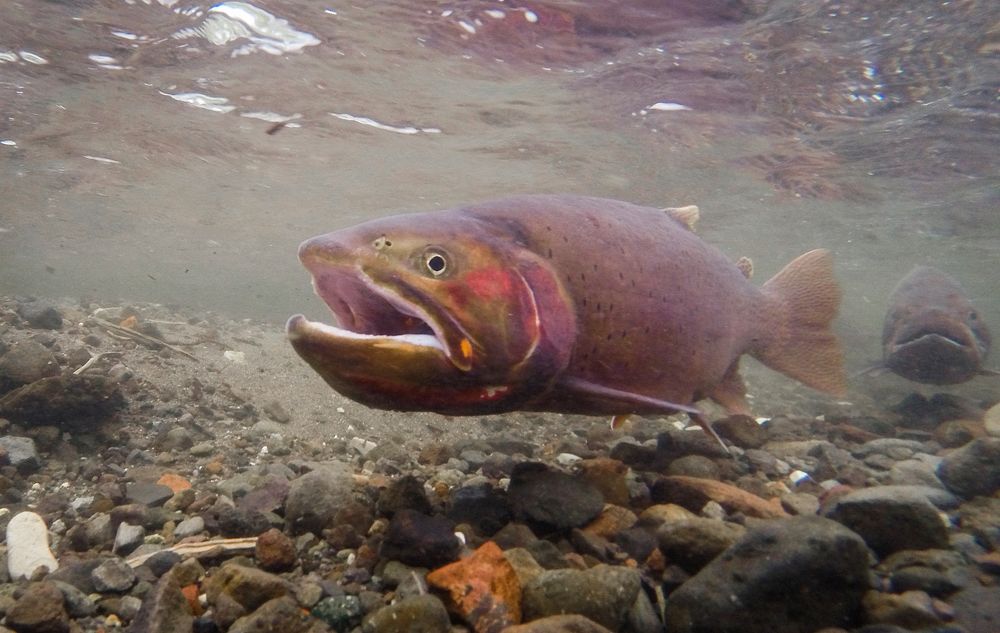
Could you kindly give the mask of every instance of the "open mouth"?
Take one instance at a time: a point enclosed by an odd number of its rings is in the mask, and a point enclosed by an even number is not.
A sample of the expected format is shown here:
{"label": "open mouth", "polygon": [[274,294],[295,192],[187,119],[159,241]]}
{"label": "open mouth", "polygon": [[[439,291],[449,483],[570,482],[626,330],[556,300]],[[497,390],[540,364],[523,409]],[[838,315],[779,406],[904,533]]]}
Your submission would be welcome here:
{"label": "open mouth", "polygon": [[395,343],[434,348],[449,355],[442,333],[436,329],[430,316],[418,306],[381,288],[362,272],[357,270],[329,269],[314,271],[313,283],[316,293],[330,308],[336,320],[336,325],[309,321],[300,316],[292,317],[287,327],[290,336],[302,335],[307,330],[311,333],[334,339],[391,339]]}

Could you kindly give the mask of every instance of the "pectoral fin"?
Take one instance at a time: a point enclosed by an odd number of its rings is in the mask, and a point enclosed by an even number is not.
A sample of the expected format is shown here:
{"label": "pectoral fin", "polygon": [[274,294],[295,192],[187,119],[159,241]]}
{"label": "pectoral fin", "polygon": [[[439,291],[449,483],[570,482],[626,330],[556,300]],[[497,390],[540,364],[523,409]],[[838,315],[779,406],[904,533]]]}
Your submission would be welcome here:
{"label": "pectoral fin", "polygon": [[670,402],[631,392],[615,389],[577,378],[561,378],[559,384],[564,390],[585,397],[600,400],[607,403],[620,404],[621,410],[653,411],[664,414],[671,414],[679,412],[686,412],[692,414],[701,414],[700,410],[693,406]]}

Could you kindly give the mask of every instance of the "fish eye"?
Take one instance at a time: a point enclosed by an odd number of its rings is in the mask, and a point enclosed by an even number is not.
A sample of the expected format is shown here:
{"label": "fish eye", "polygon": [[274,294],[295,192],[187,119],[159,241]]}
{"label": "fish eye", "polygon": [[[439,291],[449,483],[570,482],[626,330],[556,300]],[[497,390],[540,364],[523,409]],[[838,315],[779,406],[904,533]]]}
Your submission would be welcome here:
{"label": "fish eye", "polygon": [[423,262],[424,266],[429,273],[435,277],[439,277],[447,272],[448,268],[448,261],[446,255],[436,250],[430,250],[424,253]]}

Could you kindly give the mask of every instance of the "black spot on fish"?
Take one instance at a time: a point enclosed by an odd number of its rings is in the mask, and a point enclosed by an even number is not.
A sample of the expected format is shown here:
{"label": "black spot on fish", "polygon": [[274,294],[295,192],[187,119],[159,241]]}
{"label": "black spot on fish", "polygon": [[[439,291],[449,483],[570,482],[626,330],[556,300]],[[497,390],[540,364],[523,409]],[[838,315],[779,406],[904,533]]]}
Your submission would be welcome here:
{"label": "black spot on fish", "polygon": [[624,281],[624,274],[621,272],[618,273],[620,280]]}
{"label": "black spot on fish", "polygon": [[596,306],[596,310],[599,314],[600,313],[602,308],[602,305],[599,301]]}
{"label": "black spot on fish", "polygon": [[587,307],[588,303],[588,300],[585,296],[582,300],[582,305],[583,307]]}
{"label": "black spot on fish", "polygon": [[582,271],[580,274],[580,279],[585,282],[586,280],[585,274]]}
{"label": "black spot on fish", "polygon": [[623,330],[621,333],[621,337],[622,339],[627,338],[627,331]]}
{"label": "black spot on fish", "polygon": [[613,303],[609,305],[608,311],[609,315],[612,311],[613,313],[614,305],[614,304]]}
{"label": "black spot on fish", "polygon": [[606,340],[610,341],[611,339],[612,341],[613,335],[614,334],[610,333],[608,335],[607,333]]}
{"label": "black spot on fish", "polygon": [[549,248],[547,250],[547,256],[550,260],[551,259],[553,255],[552,250],[553,249]]}

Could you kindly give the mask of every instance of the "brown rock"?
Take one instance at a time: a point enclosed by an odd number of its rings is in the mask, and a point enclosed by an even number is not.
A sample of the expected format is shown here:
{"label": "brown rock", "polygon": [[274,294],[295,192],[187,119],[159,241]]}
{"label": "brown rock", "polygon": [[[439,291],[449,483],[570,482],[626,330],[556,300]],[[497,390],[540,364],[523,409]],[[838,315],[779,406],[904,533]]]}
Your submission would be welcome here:
{"label": "brown rock", "polygon": [[278,529],[272,528],[258,537],[255,547],[254,555],[260,567],[266,571],[277,572],[287,571],[293,568],[297,561],[295,546],[292,540]]}
{"label": "brown rock", "polygon": [[558,615],[537,619],[528,623],[505,628],[501,633],[612,633],[610,630],[581,615],[572,614],[570,615]]}
{"label": "brown rock", "polygon": [[228,564],[219,569],[205,581],[204,588],[209,604],[216,604],[224,596],[230,598],[249,612],[271,599],[281,597],[289,593],[289,584],[280,577],[257,569],[236,564]]}
{"label": "brown rock", "polygon": [[669,476],[658,479],[652,486],[651,495],[654,502],[663,503],[676,503],[697,514],[708,501],[716,501],[729,513],[738,512],[758,518],[781,518],[789,515],[781,508],[778,498],[768,501],[729,484],[717,481],[683,476]]}
{"label": "brown rock", "polygon": [[987,436],[986,428],[982,422],[970,420],[949,420],[941,424],[934,430],[933,437],[939,444],[946,448],[956,448],[964,445],[976,438]]}
{"label": "brown rock", "polygon": [[712,426],[721,437],[730,441],[737,446],[743,448],[759,448],[765,444],[768,438],[767,430],[754,419],[749,416],[736,414],[713,422]]}
{"label": "brown rock", "polygon": [[625,479],[629,469],[627,465],[615,459],[600,457],[598,458],[584,460],[578,463],[579,477],[599,490],[603,496],[606,503],[622,506],[628,506],[630,499],[626,479]]}
{"label": "brown rock", "polygon": [[31,584],[13,606],[6,613],[6,624],[19,633],[63,633],[69,630],[70,624],[68,615],[65,609],[63,595],[59,588],[52,582],[44,581]]}
{"label": "brown rock", "polygon": [[632,527],[638,520],[637,516],[630,510],[624,507],[608,504],[601,513],[601,514],[582,529],[586,532],[609,539],[619,532]]}
{"label": "brown rock", "polygon": [[427,577],[428,584],[446,593],[444,600],[447,608],[467,622],[478,633],[498,631],[507,626],[521,621],[521,588],[516,572],[499,547],[489,540],[467,557],[430,572]]}
{"label": "brown rock", "polygon": [[640,515],[639,520],[641,524],[651,526],[657,526],[666,523],[670,523],[697,517],[698,515],[683,507],[675,504],[667,503],[669,504],[656,504],[645,509]]}

